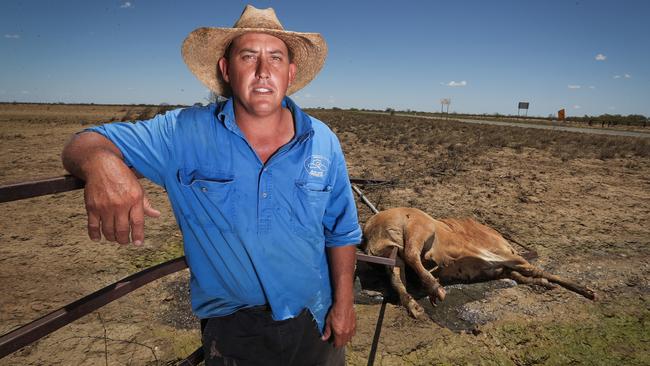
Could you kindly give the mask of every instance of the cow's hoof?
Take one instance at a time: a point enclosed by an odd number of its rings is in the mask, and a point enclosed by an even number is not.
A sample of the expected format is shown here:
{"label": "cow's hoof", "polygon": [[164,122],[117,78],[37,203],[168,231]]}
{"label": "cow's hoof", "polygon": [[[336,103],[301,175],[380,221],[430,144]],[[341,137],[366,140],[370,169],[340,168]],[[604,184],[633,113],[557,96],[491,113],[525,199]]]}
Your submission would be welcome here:
{"label": "cow's hoof", "polygon": [[424,314],[424,310],[415,300],[411,300],[413,301],[410,301],[407,307],[409,312],[412,317],[417,319],[421,318]]}
{"label": "cow's hoof", "polygon": [[446,296],[446,292],[442,286],[438,286],[433,289],[433,290],[429,296],[429,301],[431,302],[432,306],[437,306],[437,302],[439,301],[443,301],[444,300]]}

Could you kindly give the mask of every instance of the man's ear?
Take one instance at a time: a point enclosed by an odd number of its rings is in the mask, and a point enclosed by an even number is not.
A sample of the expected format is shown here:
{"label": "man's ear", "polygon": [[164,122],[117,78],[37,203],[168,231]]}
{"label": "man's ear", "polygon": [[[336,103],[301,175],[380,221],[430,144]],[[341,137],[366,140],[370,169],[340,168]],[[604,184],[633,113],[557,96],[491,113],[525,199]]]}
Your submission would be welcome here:
{"label": "man's ear", "polygon": [[228,66],[228,61],[225,57],[221,57],[218,62],[218,67],[225,82],[229,83]]}
{"label": "man's ear", "polygon": [[294,81],[297,69],[296,65],[294,63],[290,63],[289,68],[289,84],[290,86],[293,82]]}

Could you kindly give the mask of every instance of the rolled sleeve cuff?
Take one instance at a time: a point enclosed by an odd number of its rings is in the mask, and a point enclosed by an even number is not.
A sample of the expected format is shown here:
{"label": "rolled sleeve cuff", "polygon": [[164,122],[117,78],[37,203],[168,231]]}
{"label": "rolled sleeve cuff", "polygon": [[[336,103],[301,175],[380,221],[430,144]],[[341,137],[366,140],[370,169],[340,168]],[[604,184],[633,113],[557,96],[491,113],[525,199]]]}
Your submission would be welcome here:
{"label": "rolled sleeve cuff", "polygon": [[325,244],[327,248],[335,247],[357,245],[361,242],[362,234],[361,230],[358,225],[354,230],[344,234],[334,235],[327,235],[325,239]]}

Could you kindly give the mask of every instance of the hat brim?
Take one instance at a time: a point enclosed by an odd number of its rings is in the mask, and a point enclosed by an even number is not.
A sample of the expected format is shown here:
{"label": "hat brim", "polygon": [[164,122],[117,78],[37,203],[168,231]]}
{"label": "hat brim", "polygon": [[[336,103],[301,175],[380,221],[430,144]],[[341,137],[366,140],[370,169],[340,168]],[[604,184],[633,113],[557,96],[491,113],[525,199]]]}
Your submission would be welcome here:
{"label": "hat brim", "polygon": [[296,66],[296,75],[294,80],[287,89],[286,95],[291,95],[306,86],[318,73],[323,67],[327,53],[327,46],[321,35],[317,33],[305,33],[262,28],[215,28],[203,27],[195,30],[184,40],[182,48],[182,56],[190,71],[205,85],[216,94],[225,97],[230,97],[232,93],[228,83],[224,80],[218,68],[218,61],[223,55],[232,40],[241,35],[248,33],[263,33],[271,35],[283,40],[293,55],[293,62]]}

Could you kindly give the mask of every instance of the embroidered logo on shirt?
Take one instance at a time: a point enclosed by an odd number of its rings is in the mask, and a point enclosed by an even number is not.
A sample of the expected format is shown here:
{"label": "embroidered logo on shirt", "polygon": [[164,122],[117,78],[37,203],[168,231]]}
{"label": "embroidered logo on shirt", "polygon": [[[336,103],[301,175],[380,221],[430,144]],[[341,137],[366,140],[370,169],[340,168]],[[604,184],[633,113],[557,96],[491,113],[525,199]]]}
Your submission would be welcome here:
{"label": "embroidered logo on shirt", "polygon": [[320,178],[324,177],[329,169],[330,165],[330,161],[326,157],[319,155],[313,155],[306,159],[304,165],[306,170],[310,176],[316,177],[320,177]]}

